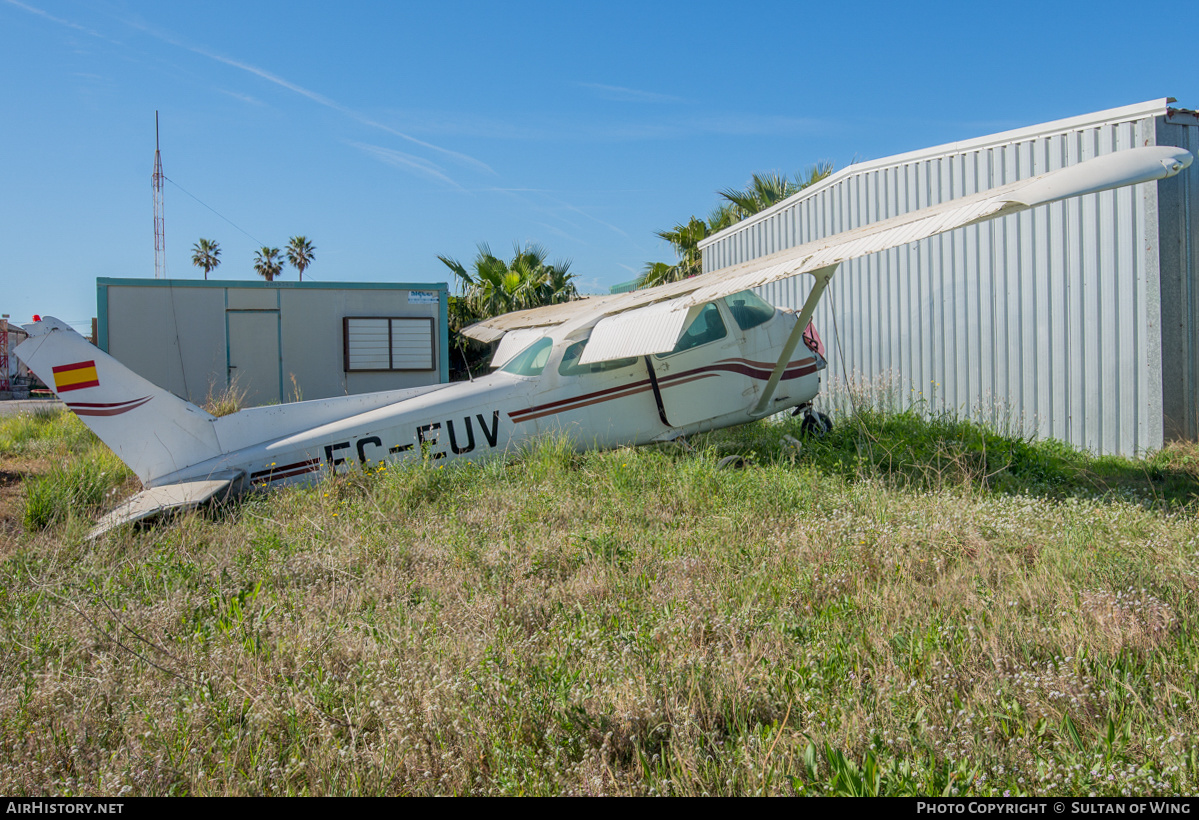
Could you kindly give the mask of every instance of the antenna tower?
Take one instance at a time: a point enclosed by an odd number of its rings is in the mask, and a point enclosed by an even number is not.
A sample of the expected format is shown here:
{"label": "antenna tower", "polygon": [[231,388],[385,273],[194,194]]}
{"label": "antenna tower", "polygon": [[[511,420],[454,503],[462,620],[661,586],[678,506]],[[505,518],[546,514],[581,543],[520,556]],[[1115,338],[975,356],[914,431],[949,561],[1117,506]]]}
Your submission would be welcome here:
{"label": "antenna tower", "polygon": [[152,183],[154,203],[155,257],[155,279],[164,278],[166,274],[165,243],[163,209],[163,175],[159,145],[158,110],[155,114],[156,136],[156,145]]}
{"label": "antenna tower", "polygon": [[8,345],[8,316],[6,313],[3,318],[0,318],[0,391],[9,391],[11,388],[9,366],[10,368]]}

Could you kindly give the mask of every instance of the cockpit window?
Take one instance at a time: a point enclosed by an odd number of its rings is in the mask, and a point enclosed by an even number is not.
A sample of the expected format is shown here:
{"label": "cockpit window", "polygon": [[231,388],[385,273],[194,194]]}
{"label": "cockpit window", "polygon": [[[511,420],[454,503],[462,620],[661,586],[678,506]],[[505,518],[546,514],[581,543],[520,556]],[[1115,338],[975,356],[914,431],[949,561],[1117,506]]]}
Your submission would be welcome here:
{"label": "cockpit window", "polygon": [[565,376],[571,376],[604,372],[627,367],[636,363],[636,358],[625,358],[585,364],[579,364],[579,360],[588,340],[583,340],[568,347],[565,351],[558,370],[559,374]]}
{"label": "cockpit window", "polygon": [[536,376],[541,374],[547,364],[553,345],[552,340],[547,337],[543,337],[518,354],[507,364],[500,369],[504,372],[522,376]]}
{"label": "cockpit window", "polygon": [[775,308],[751,291],[745,290],[727,297],[726,302],[735,321],[742,330],[746,330],[764,323],[774,315]]}
{"label": "cockpit window", "polygon": [[718,309],[714,303],[707,303],[693,321],[684,330],[675,346],[669,353],[658,354],[659,358],[671,355],[721,339],[727,336],[727,331]]}

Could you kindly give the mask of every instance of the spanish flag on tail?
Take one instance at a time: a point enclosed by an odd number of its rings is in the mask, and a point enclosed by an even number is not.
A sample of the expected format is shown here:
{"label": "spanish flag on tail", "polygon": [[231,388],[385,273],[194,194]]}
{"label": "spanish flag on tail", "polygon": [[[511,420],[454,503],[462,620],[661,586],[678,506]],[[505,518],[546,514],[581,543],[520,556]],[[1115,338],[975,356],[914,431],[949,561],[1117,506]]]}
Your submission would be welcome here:
{"label": "spanish flag on tail", "polygon": [[61,393],[67,391],[99,386],[98,376],[94,360],[80,362],[53,367],[56,392]]}
{"label": "spanish flag on tail", "polygon": [[50,316],[23,327],[29,335],[16,349],[15,354],[62,398],[66,405],[129,466],[147,486],[157,486],[159,479],[222,455],[213,421],[214,417],[143,378],[83,338],[67,324]]}

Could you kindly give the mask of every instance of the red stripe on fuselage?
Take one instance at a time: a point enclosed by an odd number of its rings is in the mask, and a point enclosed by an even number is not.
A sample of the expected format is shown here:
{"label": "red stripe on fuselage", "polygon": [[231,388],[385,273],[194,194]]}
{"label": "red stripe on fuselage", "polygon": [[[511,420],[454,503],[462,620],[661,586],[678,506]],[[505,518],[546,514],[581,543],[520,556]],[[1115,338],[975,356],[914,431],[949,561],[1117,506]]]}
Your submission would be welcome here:
{"label": "red stripe on fuselage", "polygon": [[650,389],[650,383],[647,379],[627,385],[603,390],[528,408],[524,410],[510,412],[509,416],[516,423],[551,414],[594,404],[639,393]]}
{"label": "red stripe on fuselage", "polygon": [[[646,379],[623,386],[613,387],[508,413],[513,422],[520,423],[641,393],[651,388],[650,381]],[[675,374],[657,377],[662,390],[718,375],[722,372],[737,373],[759,381],[767,381],[776,364],[737,358],[719,360],[713,364]],[[780,380],[789,380],[816,373],[815,358],[808,358],[791,364],[784,372]]]}
{"label": "red stripe on fuselage", "polygon": [[266,469],[252,473],[250,477],[251,481],[256,481],[262,478],[272,481],[320,469],[320,459],[311,459],[280,466],[272,466]]}

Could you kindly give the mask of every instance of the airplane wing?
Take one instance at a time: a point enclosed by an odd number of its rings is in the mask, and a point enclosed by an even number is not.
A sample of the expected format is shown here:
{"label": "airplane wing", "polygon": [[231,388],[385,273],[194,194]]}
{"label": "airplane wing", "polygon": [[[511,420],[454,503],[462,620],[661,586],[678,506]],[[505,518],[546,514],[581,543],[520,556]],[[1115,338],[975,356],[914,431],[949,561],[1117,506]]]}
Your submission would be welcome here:
{"label": "airplane wing", "polygon": [[489,343],[501,338],[504,334],[514,330],[551,327],[581,316],[587,316],[619,303],[625,294],[614,296],[590,296],[574,301],[511,312],[477,322],[460,331],[465,335],[484,343]]}
{"label": "airplane wing", "polygon": [[739,264],[669,284],[623,294],[598,297],[507,314],[480,322],[461,331],[466,335],[488,343],[515,329],[548,328],[571,322],[581,325],[599,318],[580,363],[669,351],[675,344],[687,313],[694,307],[749,289],[804,273],[821,273],[827,279],[841,262],[896,247],[973,224],[1019,212],[1057,200],[1171,177],[1190,165],[1194,157],[1184,149],[1167,146],[1149,146],[1112,153],[1045,174],[885,220]]}
{"label": "airplane wing", "polygon": [[1188,150],[1166,146],[1150,146],[1112,153],[1062,169],[885,220],[695,278],[708,280],[691,292],[685,304],[700,304],[771,282],[837,265],[847,260],[894,248],[942,233],[1019,212],[1062,199],[1172,177],[1191,164],[1193,157]]}

